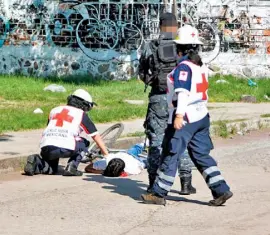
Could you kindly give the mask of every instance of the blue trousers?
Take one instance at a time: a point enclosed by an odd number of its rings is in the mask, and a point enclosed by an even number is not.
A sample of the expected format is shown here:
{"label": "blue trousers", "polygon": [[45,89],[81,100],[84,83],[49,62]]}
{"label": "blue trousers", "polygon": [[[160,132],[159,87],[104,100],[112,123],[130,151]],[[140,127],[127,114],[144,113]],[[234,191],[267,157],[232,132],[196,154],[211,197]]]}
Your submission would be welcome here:
{"label": "blue trousers", "polygon": [[[149,140],[149,151],[147,161],[148,161],[147,168],[149,179],[155,179],[157,174],[158,167],[160,166],[161,162],[162,144],[164,140],[164,135],[167,125],[168,118],[169,114],[168,112],[167,95],[163,94],[154,95],[150,94],[149,99],[148,109],[144,126],[146,131],[146,135]],[[180,177],[191,176],[192,169],[191,168],[193,165],[187,153],[181,155],[180,161],[178,165],[178,172]]]}
{"label": "blue trousers", "polygon": [[56,174],[58,170],[59,159],[62,158],[69,158],[68,163],[68,164],[72,162],[77,168],[83,156],[81,154],[83,151],[86,152],[90,142],[83,138],[79,139],[81,140],[76,141],[76,145],[75,150],[71,150],[54,146],[46,146],[41,149],[41,158],[37,159],[37,163],[36,174]]}
{"label": "blue trousers", "polygon": [[127,150],[127,152],[130,156],[131,155],[137,160],[141,162],[143,167],[146,168],[147,166],[147,156],[146,158],[140,157],[138,156],[143,152],[144,146],[141,144],[136,144],[134,145],[130,148]]}
{"label": "blue trousers", "polygon": [[209,155],[210,151],[213,147],[209,132],[210,122],[209,114],[207,115],[201,120],[194,123],[188,123],[179,130],[174,130],[171,125],[166,130],[163,144],[162,163],[158,170],[158,174],[153,187],[154,192],[163,197],[167,195],[173,185],[180,157],[184,152],[187,147],[190,156],[195,165],[204,178],[211,191],[214,198],[218,197],[226,192],[230,190],[230,189],[223,178],[215,160]]}

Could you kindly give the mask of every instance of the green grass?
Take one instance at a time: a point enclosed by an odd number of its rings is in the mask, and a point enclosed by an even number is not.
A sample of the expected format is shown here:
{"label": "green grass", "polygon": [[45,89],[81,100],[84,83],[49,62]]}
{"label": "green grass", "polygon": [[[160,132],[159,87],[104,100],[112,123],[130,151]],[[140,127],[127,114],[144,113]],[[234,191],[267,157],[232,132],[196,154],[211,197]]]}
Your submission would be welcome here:
{"label": "green grass", "polygon": [[231,135],[235,135],[237,133],[237,129],[235,125],[231,126],[228,130],[227,124],[239,122],[241,122],[240,125],[240,129],[243,129],[248,125],[244,122],[248,120],[246,119],[237,119],[233,120],[220,120],[211,122],[211,123],[214,127],[214,129],[215,135],[223,138],[227,138]]}
{"label": "green grass", "polygon": [[[246,119],[242,118],[244,119],[240,119],[226,120],[222,120],[222,122],[226,123],[226,124],[234,122],[241,122],[249,120],[247,119]],[[220,120],[216,121],[212,121],[211,124],[216,125],[220,124]]]}
{"label": "green grass", "polygon": [[268,113],[266,114],[259,115],[261,116],[259,117],[265,118],[269,118],[270,116],[270,114]]}
{"label": "green grass", "polygon": [[140,137],[145,136],[145,132],[144,132],[137,131],[137,132],[129,133],[125,136],[127,137]]}
{"label": "green grass", "polygon": [[214,128],[215,135],[219,136],[223,138],[227,138],[229,135],[228,129],[227,126],[227,121],[220,120],[218,121],[214,122],[216,123],[211,123],[215,125]]}
{"label": "green grass", "polygon": [[[248,83],[246,79],[238,79],[232,76],[216,76],[211,78],[210,77],[209,98],[209,102],[238,102],[241,100],[241,96],[244,95],[252,95],[256,97],[257,98],[257,102],[269,102],[264,98],[264,94],[270,96],[270,80],[260,79],[262,80],[255,80],[258,86],[256,87],[252,87],[248,86]],[[215,82],[220,79],[223,79],[227,81],[229,82],[227,83],[217,83]]]}
{"label": "green grass", "polygon": [[[92,96],[94,101],[99,105],[88,114],[95,123],[101,123],[113,121],[119,121],[129,119],[133,119],[144,116],[147,108],[147,102],[143,105],[132,105],[125,102],[122,100],[129,99],[138,99],[147,101],[147,93],[144,93],[144,86],[142,82],[134,79],[126,82],[110,81],[88,81],[89,84],[78,82],[74,83],[58,81],[48,81],[40,79],[21,77],[14,77],[0,76],[0,121],[0,132],[13,130],[14,131],[25,129],[30,129],[43,128],[46,124],[48,115],[51,108],[60,105],[65,104],[67,96],[73,92],[76,88],[83,88],[89,91]],[[67,92],[63,93],[55,93],[48,91],[43,91],[43,88],[52,83],[62,85],[66,88]],[[34,114],[33,111],[37,108],[41,108],[44,112],[44,114]]]}
{"label": "green grass", "polygon": [[[31,78],[20,76],[10,76],[0,75],[0,132],[42,128],[46,125],[49,112],[53,107],[60,105],[65,104],[67,96],[72,93],[75,89],[83,88],[89,91],[93,97],[94,101],[98,103],[98,107],[96,107],[88,114],[95,123],[100,123],[125,120],[130,119],[141,118],[145,116],[147,105],[148,93],[150,89],[144,94],[144,83],[135,79],[123,82],[119,81],[109,81],[95,80],[88,77],[71,77],[61,80],[54,78],[45,79],[39,78]],[[245,94],[254,95],[259,102],[266,101],[262,96],[266,95],[270,96],[270,80],[258,80],[258,87],[249,87],[246,80],[242,80],[236,79],[231,76],[220,77],[220,76],[210,78],[210,86],[209,90],[210,102],[235,102],[240,101],[241,95]],[[53,83],[62,85],[66,88],[67,92],[63,93],[55,93],[47,91],[43,91],[43,88]],[[133,100],[137,99],[146,101],[144,105],[134,105],[124,102],[125,99]],[[228,81],[228,84],[216,84],[217,79],[224,79]],[[41,108],[45,114],[34,114],[33,111],[37,108]]]}

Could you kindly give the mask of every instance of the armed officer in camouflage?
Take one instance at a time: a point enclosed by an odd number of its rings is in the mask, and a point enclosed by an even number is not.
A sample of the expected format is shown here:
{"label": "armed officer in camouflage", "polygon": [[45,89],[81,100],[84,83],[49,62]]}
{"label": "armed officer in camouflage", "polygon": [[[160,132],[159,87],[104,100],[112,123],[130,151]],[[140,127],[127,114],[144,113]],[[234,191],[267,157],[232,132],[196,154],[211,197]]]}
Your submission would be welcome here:
{"label": "armed officer in camouflage", "polygon": [[[151,85],[151,90],[149,94],[149,101],[147,113],[144,125],[146,135],[149,140],[148,164],[149,186],[147,190],[150,193],[154,183],[161,160],[162,145],[164,134],[167,124],[169,113],[168,114],[167,91],[167,75],[177,66],[177,58],[176,47],[172,39],[174,39],[177,33],[178,27],[176,17],[171,13],[163,13],[160,17],[160,34],[159,39],[151,41],[145,44],[140,58],[139,69],[139,77],[145,84],[145,88]],[[180,194],[187,195],[196,193],[196,189],[192,187],[191,180],[191,169],[192,163],[186,150],[186,152],[180,157],[180,161],[178,169],[181,182],[181,189]]]}

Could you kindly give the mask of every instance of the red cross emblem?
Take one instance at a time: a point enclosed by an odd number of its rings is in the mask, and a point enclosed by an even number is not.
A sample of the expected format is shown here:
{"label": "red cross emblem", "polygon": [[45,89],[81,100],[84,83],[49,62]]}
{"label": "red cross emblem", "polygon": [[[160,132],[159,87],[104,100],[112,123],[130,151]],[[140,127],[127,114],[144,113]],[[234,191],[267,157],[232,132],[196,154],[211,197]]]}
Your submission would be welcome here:
{"label": "red cross emblem", "polygon": [[191,35],[193,38],[195,35],[194,31]]}
{"label": "red cross emblem", "polygon": [[197,90],[198,93],[202,93],[202,100],[207,100],[207,94],[206,94],[208,87],[208,80],[207,82],[204,72],[202,75],[202,83],[198,83],[196,86]]}
{"label": "red cross emblem", "polygon": [[57,120],[56,122],[56,126],[62,127],[64,122],[65,121],[70,123],[72,122],[74,118],[72,116],[68,115],[69,111],[69,110],[64,108],[61,112],[54,115],[52,119],[53,120]]}

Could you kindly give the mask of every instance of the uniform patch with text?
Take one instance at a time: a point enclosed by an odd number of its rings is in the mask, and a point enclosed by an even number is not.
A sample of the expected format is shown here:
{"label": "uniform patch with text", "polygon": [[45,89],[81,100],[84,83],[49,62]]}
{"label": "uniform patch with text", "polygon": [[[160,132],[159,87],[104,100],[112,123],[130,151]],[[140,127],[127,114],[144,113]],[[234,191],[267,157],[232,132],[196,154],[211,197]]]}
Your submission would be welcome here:
{"label": "uniform patch with text", "polygon": [[179,80],[182,81],[187,81],[188,76],[188,72],[184,71],[181,71],[179,75]]}

